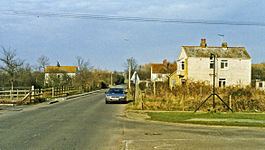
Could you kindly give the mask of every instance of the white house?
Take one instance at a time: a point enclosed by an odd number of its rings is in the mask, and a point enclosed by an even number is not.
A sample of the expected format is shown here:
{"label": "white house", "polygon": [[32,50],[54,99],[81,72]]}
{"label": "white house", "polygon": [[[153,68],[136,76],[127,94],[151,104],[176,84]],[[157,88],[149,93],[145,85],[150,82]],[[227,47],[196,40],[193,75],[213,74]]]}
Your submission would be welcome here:
{"label": "white house", "polygon": [[203,81],[210,84],[213,84],[213,77],[214,59],[210,59],[211,54],[214,54],[216,57],[215,65],[216,71],[216,76],[215,80],[216,86],[222,87],[232,85],[239,85],[246,86],[251,84],[251,58],[247,51],[244,47],[228,47],[226,42],[219,46],[207,46],[206,39],[202,39],[200,46],[182,46],[180,54],[177,63],[178,65],[177,74],[179,77],[179,83],[188,81],[186,80],[193,81]]}
{"label": "white house", "polygon": [[177,67],[177,64],[173,63],[170,63],[165,59],[162,64],[151,64],[151,81],[158,81],[162,82],[163,81],[167,81],[169,77],[169,75],[175,71],[176,71]]}
{"label": "white house", "polygon": [[78,67],[76,66],[46,66],[44,72],[45,70],[45,83],[48,83],[49,80],[51,75],[54,75],[58,77],[58,78],[62,78],[64,74],[65,75],[66,75],[70,77],[74,77],[76,74],[78,70]]}

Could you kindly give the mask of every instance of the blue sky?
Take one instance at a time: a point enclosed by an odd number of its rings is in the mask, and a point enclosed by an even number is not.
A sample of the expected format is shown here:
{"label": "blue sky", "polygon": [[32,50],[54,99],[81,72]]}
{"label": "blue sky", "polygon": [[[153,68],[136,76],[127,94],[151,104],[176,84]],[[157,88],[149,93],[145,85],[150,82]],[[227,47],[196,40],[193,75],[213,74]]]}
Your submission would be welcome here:
{"label": "blue sky", "polygon": [[35,12],[51,13],[71,13],[75,14],[79,13],[103,15],[126,16],[130,17],[163,18],[194,20],[220,20],[229,21],[260,22],[265,23],[264,19],[265,13],[265,1],[261,0],[173,0],[154,0],[150,1],[136,0],[132,1],[124,0],[98,0],[96,1],[84,0],[9,0],[0,2],[0,45],[7,47],[11,47],[17,51],[19,57],[34,66],[38,57],[44,55],[50,58],[51,64],[56,65],[56,61],[60,61],[61,65],[74,65],[76,62],[75,56],[80,56],[90,61],[90,64],[96,68],[114,70],[124,70],[124,63],[128,57],[134,57],[139,64],[155,62],[160,62],[166,58],[171,61],[176,61],[181,45],[199,45],[200,38],[207,38],[208,45],[216,46],[221,44],[221,38],[216,34],[224,34],[229,46],[245,46],[252,57],[252,62],[257,63],[265,61],[265,27],[257,26],[240,26],[218,25],[191,24],[145,22],[113,21],[56,17],[8,15],[4,13],[9,10]]}

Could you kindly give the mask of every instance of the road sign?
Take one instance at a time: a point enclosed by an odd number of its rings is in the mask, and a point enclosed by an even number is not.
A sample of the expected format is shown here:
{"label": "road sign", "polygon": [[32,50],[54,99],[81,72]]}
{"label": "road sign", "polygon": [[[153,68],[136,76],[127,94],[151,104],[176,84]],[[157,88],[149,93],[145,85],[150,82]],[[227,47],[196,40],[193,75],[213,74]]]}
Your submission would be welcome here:
{"label": "road sign", "polygon": [[137,85],[138,84],[140,80],[140,79],[137,72],[135,71],[130,80],[133,81],[134,85],[136,81]]}

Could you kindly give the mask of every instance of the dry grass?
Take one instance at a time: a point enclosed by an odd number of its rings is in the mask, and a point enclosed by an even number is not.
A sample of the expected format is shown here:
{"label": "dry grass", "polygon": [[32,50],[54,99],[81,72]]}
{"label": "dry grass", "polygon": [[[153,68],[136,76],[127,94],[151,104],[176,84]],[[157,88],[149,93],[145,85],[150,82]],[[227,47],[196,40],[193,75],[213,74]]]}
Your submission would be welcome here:
{"label": "dry grass", "polygon": [[[157,83],[156,95],[154,95],[152,86],[145,89],[141,88],[143,92],[139,92],[137,102],[128,107],[131,109],[157,110],[168,110],[187,111],[191,111],[195,110],[197,106],[211,94],[211,86],[207,85],[203,83],[190,83],[186,85],[181,86],[177,86],[171,90],[167,87],[167,83]],[[230,101],[233,111],[251,111],[255,112],[260,111],[265,111],[265,91],[256,90],[255,88],[249,87],[241,88],[243,87],[227,87],[225,88],[218,88],[217,90],[218,96],[219,94],[228,105]],[[226,111],[228,110],[224,104],[216,97],[215,100],[217,104],[216,109],[220,111]],[[212,104],[212,98],[210,98],[201,108],[200,110],[207,111],[211,108]]]}

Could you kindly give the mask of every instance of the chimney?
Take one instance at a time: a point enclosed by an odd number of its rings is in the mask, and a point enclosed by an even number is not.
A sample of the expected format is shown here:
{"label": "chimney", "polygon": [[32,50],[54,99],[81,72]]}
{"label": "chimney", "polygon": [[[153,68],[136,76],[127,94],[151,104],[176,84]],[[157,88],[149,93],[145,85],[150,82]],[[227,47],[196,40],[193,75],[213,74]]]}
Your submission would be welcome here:
{"label": "chimney", "polygon": [[227,48],[228,46],[227,42],[222,42],[222,48]]}
{"label": "chimney", "polygon": [[163,62],[164,65],[166,66],[168,63],[167,59],[164,59]]}
{"label": "chimney", "polygon": [[205,48],[207,47],[206,39],[201,39],[200,47]]}

